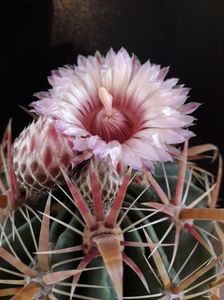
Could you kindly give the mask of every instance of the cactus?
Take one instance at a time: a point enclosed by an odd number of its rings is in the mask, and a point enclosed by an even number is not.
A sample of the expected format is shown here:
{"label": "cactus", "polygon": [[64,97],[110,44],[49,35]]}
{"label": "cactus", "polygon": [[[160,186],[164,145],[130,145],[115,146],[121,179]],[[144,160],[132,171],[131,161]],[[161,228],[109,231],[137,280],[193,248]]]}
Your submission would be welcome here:
{"label": "cactus", "polygon": [[[147,161],[144,151],[135,143],[136,163],[123,146],[126,132],[122,131],[118,139],[120,146],[109,139],[119,130],[113,123],[119,115],[118,107],[113,111],[111,95],[105,88],[99,87],[99,96],[101,103],[98,119],[102,117],[102,109],[105,109],[106,119],[101,130],[100,138],[106,138],[106,147],[97,137],[91,140],[93,146],[86,147],[86,143],[90,143],[90,136],[71,136],[72,129],[59,120],[55,108],[53,116],[47,114],[41,116],[25,129],[17,139],[12,143],[10,122],[3,137],[1,146],[0,175],[0,229],[0,299],[28,299],[43,300],[100,299],[104,300],[123,299],[160,299],[164,300],[179,299],[222,299],[221,288],[224,283],[223,267],[224,247],[224,235],[223,231],[224,209],[218,208],[217,204],[222,172],[222,158],[218,155],[218,170],[216,176],[201,168],[198,159],[208,158],[207,151],[212,151],[217,158],[217,148],[211,145],[188,147],[189,134],[185,133],[184,129],[169,129],[170,139],[177,138],[178,132],[183,134],[181,140],[185,141],[182,152],[167,143],[158,142],[159,151],[158,155],[150,153]],[[180,108],[180,115],[193,109],[194,104]],[[67,80],[66,70],[62,70],[64,77],[54,78],[53,82]],[[117,153],[114,146],[122,148],[127,158]],[[102,131],[108,126],[108,121],[114,129],[113,135],[109,128],[103,135]],[[173,101],[177,101],[179,95],[175,89]],[[89,64],[82,57],[82,68]],[[118,58],[123,64],[122,57],[127,55],[122,52]],[[131,68],[136,68],[137,62],[133,59]],[[162,74],[156,68],[157,75],[160,81]],[[148,150],[153,152],[153,146],[149,144]],[[94,135],[99,126],[94,125]],[[96,54],[98,61],[103,58]],[[113,53],[108,60],[114,59]],[[56,97],[56,92],[50,92]],[[102,148],[99,153],[99,143]],[[137,165],[143,167],[133,168]]]}

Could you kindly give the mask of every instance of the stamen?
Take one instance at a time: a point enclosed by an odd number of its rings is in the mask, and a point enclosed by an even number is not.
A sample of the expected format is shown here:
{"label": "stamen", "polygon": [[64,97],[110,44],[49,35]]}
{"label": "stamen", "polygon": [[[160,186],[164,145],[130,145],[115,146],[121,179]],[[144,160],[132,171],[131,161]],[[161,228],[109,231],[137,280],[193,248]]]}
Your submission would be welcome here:
{"label": "stamen", "polygon": [[106,116],[111,117],[113,113],[113,112],[112,106],[113,98],[104,87],[99,87],[98,94],[101,101],[104,107],[105,108]]}

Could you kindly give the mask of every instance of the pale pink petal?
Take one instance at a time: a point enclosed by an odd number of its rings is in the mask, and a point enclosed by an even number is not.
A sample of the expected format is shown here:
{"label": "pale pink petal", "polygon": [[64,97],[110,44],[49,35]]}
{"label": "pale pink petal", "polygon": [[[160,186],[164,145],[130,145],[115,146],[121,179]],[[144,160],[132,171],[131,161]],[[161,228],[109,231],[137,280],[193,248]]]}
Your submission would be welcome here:
{"label": "pale pink petal", "polygon": [[169,67],[164,67],[166,68],[161,69],[159,75],[158,74],[158,79],[163,81],[166,76],[167,75],[169,71]]}
{"label": "pale pink petal", "polygon": [[119,161],[121,161],[122,149],[120,143],[119,143],[116,141],[112,141],[107,144],[107,149],[102,157],[105,157],[107,155],[110,157],[112,164],[116,169],[116,167]]}
{"label": "pale pink petal", "polygon": [[122,156],[121,161],[127,165],[131,166],[134,169],[142,169],[143,166],[141,158],[126,144],[123,144],[121,145],[122,149]]}
{"label": "pale pink petal", "polygon": [[154,162],[150,161],[146,159],[142,159],[142,167],[143,165],[142,169],[147,170],[151,170],[149,171],[154,172],[155,167],[154,166]]}
{"label": "pale pink petal", "polygon": [[157,160],[163,162],[168,161],[172,161],[172,158],[169,152],[168,150],[167,152],[167,146],[162,142],[161,138],[157,132],[156,132],[152,134],[152,146],[156,147],[157,149],[157,153],[159,157],[159,160]]}
{"label": "pale pink petal", "polygon": [[[157,128],[156,131],[159,135],[162,141],[166,144],[176,144],[181,143],[190,138],[194,136],[194,133],[189,130],[187,130],[179,128],[168,129],[166,128]],[[148,129],[148,134],[155,132],[155,129]]]}
{"label": "pale pink petal", "polygon": [[103,87],[107,89],[110,94],[112,93],[112,87],[113,77],[112,77],[113,75],[112,70],[109,66],[105,65],[103,65],[100,72],[101,72],[101,82]]}
{"label": "pale pink petal", "polygon": [[[89,149],[97,149],[97,144],[99,143],[100,139],[98,136],[92,136],[84,138],[80,137],[77,137],[74,141],[74,150],[81,151],[79,152]],[[106,146],[106,144],[104,143],[100,146],[105,148]],[[96,153],[99,154],[104,153],[104,151],[100,151],[102,152]]]}
{"label": "pale pink petal", "polygon": [[111,67],[113,67],[114,62],[116,54],[112,48],[108,51],[108,52],[105,58],[105,63]]}
{"label": "pale pink petal", "polygon": [[144,124],[148,127],[165,128],[178,128],[187,126],[191,124],[196,119],[194,118],[195,117],[183,115],[185,116],[175,117],[160,117],[150,120]]}
{"label": "pale pink petal", "polygon": [[77,61],[78,65],[84,67],[85,68],[86,67],[87,59],[86,57],[82,55],[78,55]]}
{"label": "pale pink petal", "polygon": [[188,103],[179,108],[179,112],[181,112],[183,114],[189,114],[193,112],[201,105],[200,103],[192,102],[190,103]]}
{"label": "pale pink petal", "polygon": [[142,158],[147,159],[151,161],[158,161],[159,159],[159,157],[155,150],[151,145],[150,139],[148,139],[148,142],[145,138],[144,140],[142,139],[133,138],[124,143],[126,144],[132,148],[136,154]]}
{"label": "pale pink petal", "polygon": [[55,124],[57,129],[62,132],[62,133],[66,135],[78,137],[82,136],[86,136],[89,135],[88,131],[87,131],[83,128],[78,126],[76,127],[72,126],[69,124],[65,122],[60,120],[56,120]]}
{"label": "pale pink petal", "polygon": [[55,112],[57,112],[58,104],[56,98],[53,102],[51,98],[48,98],[33,102],[29,105],[34,108],[36,112],[42,115],[51,115]]}
{"label": "pale pink petal", "polygon": [[113,69],[112,67],[113,73],[113,82],[112,93],[116,101],[120,102],[124,98],[126,90],[128,86],[130,80],[132,69],[131,59],[126,51],[127,50],[121,49],[116,56],[114,60]]}

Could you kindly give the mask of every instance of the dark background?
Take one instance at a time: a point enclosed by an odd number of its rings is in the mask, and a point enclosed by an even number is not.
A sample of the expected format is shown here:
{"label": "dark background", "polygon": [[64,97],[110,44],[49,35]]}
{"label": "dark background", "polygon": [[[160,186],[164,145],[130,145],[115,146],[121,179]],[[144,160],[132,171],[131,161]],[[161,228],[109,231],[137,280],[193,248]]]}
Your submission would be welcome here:
{"label": "dark background", "polygon": [[17,106],[20,104],[27,107],[33,99],[33,93],[48,88],[47,78],[51,70],[62,65],[75,62],[78,54],[93,54],[98,49],[104,54],[112,46],[116,51],[123,45],[130,53],[135,52],[142,62],[149,58],[154,63],[161,64],[161,66],[171,66],[169,76],[180,78],[180,82],[191,88],[190,100],[204,103],[194,115],[199,119],[193,129],[198,136],[191,141],[192,144],[215,143],[224,155],[224,136],[223,131],[224,113],[223,109],[224,95],[224,0],[60,0],[20,0],[16,1],[0,0],[0,43],[1,75],[0,86],[1,104],[0,133],[2,134],[9,118],[13,117],[13,131],[15,136],[32,120]]}

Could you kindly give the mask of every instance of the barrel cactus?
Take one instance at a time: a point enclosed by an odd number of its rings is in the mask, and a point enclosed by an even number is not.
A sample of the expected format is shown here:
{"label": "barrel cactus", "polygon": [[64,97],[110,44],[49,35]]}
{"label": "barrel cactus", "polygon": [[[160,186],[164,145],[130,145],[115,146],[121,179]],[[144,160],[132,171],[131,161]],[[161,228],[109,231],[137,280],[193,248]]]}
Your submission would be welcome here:
{"label": "barrel cactus", "polygon": [[[215,146],[209,144],[202,146],[188,147],[188,140],[194,134],[187,128],[195,119],[190,115],[198,106],[197,102],[185,104],[188,90],[173,79],[163,80],[169,70],[147,62],[142,65],[135,56],[131,56],[122,48],[117,54],[111,49],[104,58],[99,52],[87,58],[80,56],[77,66],[62,68],[53,72],[49,80],[53,89],[37,94],[39,100],[31,104],[36,119],[12,142],[10,121],[2,140],[0,159],[0,299],[29,299],[44,300],[99,299],[103,300],[124,299],[160,299],[164,300],[179,299],[222,299],[221,288],[224,282],[223,268],[224,246],[224,235],[223,230],[224,210],[217,207],[222,169],[222,161]],[[198,159],[207,158],[206,151],[213,152],[218,162],[218,173],[213,175],[198,164]],[[174,145],[185,143],[181,150]]]}

